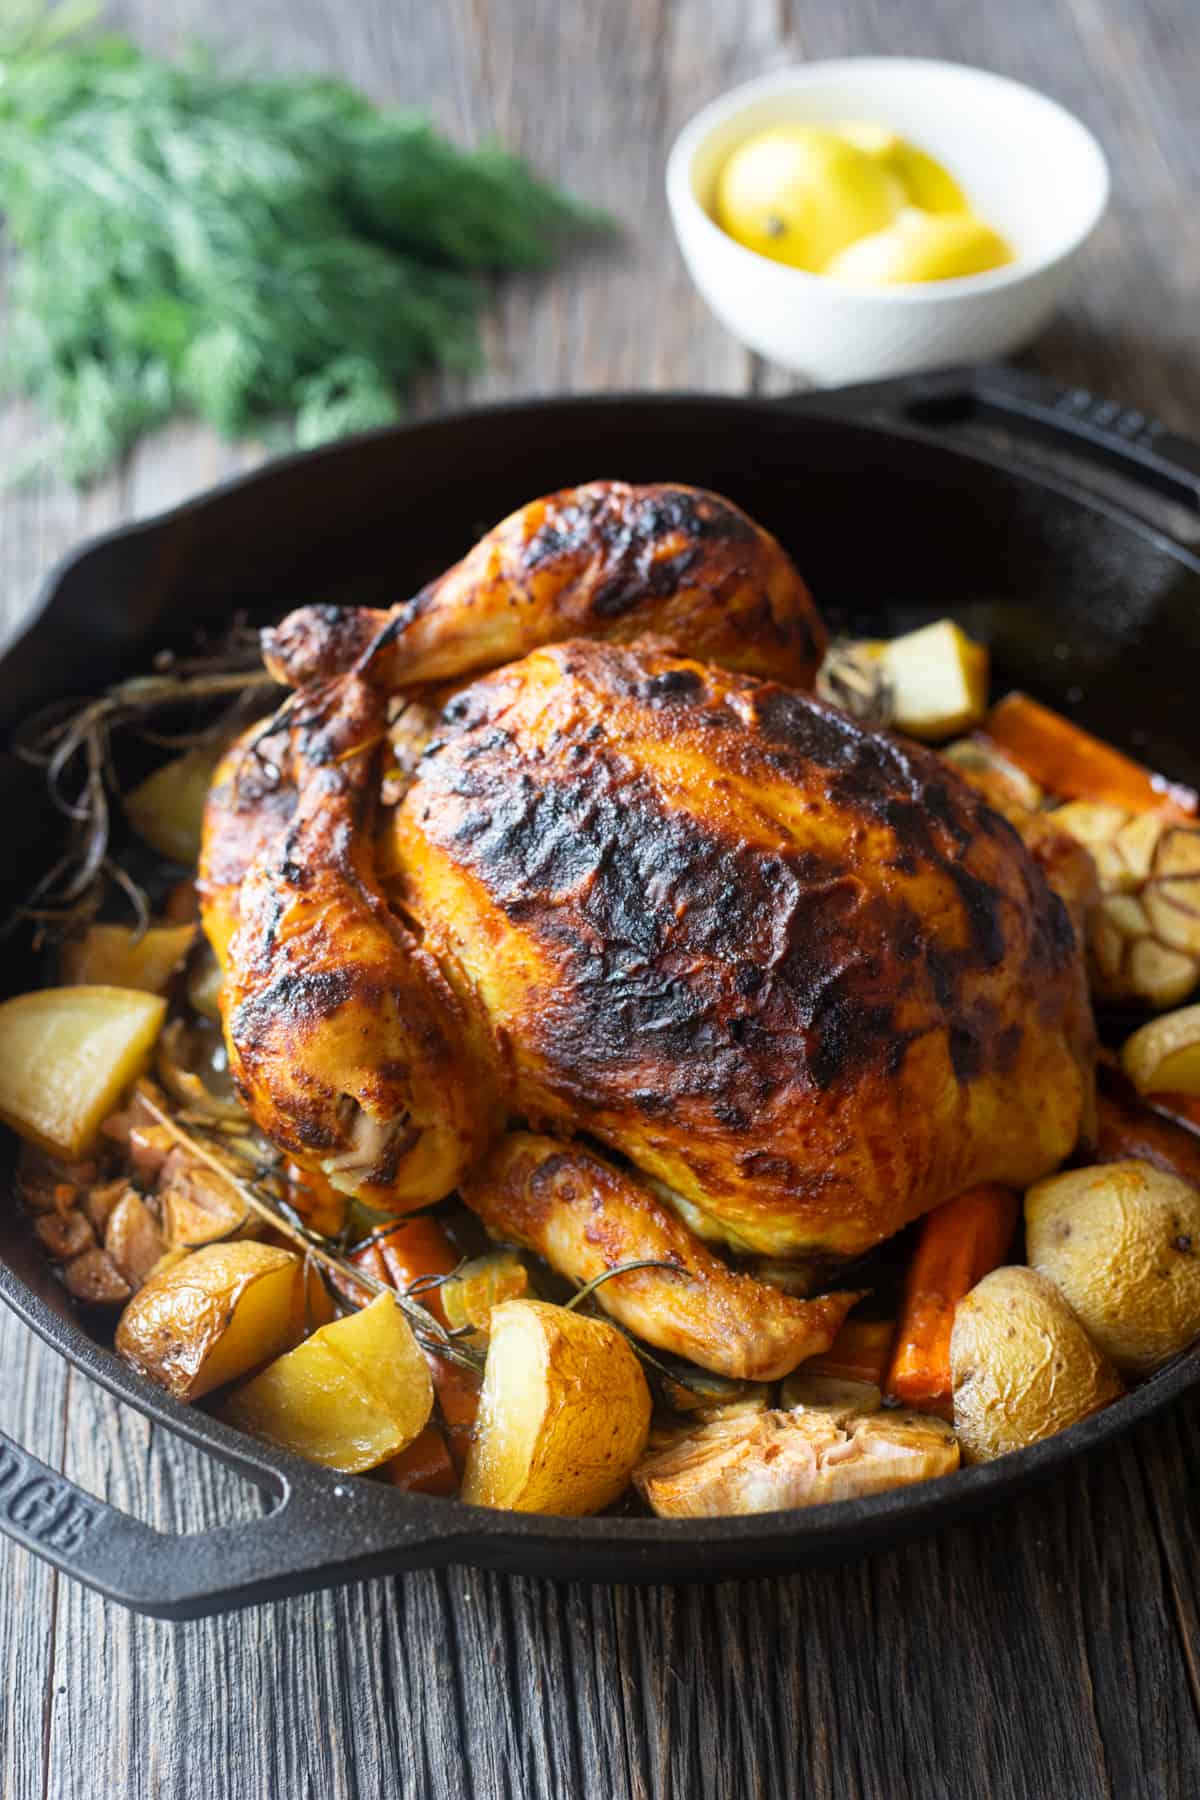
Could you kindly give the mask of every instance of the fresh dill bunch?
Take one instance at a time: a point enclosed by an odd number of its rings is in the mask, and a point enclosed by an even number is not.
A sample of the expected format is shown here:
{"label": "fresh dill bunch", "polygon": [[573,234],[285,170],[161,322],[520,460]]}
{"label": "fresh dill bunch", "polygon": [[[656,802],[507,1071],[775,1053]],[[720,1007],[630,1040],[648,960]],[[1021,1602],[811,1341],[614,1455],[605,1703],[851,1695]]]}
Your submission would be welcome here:
{"label": "fresh dill bunch", "polygon": [[7,336],[0,378],[34,396],[58,422],[55,462],[77,481],[96,477],[140,435],[178,411],[191,411],[231,436],[287,414],[303,444],[386,422],[397,415],[405,385],[422,367],[472,368],[479,361],[480,272],[545,266],[569,236],[612,229],[607,219],[539,181],[522,161],[491,145],[468,153],[442,139],[422,115],[376,109],[342,82],[305,76],[264,79],[230,76],[199,52],[177,66],[150,57],[125,38],[89,34],[77,9],[40,14],[26,5],[20,34],[0,47],[0,210],[15,257],[8,281]]}

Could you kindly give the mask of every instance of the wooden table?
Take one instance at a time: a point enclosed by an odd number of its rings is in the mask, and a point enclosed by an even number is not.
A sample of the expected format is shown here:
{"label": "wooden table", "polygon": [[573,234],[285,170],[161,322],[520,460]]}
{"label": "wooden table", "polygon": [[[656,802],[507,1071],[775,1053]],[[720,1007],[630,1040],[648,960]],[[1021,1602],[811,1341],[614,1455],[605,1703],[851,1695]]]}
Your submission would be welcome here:
{"label": "wooden table", "polygon": [[[24,1800],[389,1796],[740,1799],[744,1795],[1165,1796],[1199,1791],[1200,1409],[1188,1407],[1004,1514],[934,1541],[835,1571],[707,1589],[587,1589],[455,1571],[385,1581],[179,1628],[128,1617],[0,1545],[0,1792]],[[379,98],[428,103],[447,128],[471,138],[491,131],[629,223],[624,248],[502,290],[488,324],[489,367],[473,396],[635,385],[726,390],[787,384],[740,350],[695,298],[670,239],[662,193],[663,158],[675,130],[696,107],[733,82],[797,58],[886,51],[949,56],[1006,71],[1053,92],[1094,126],[1113,157],[1116,200],[1062,316],[1033,354],[1038,364],[1200,430],[1198,38],[1182,0],[1015,0],[990,8],[924,0],[280,0],[124,0],[111,15],[160,48],[201,32],[292,66],[340,69]],[[0,1423],[45,1460],[164,1530],[185,1531],[255,1512],[257,1497],[83,1382],[9,1318],[0,1319]],[[0,501],[0,603],[5,621],[20,615],[52,560],[82,536],[198,488],[258,457],[180,424],[139,449],[120,472],[85,496],[54,485]],[[27,408],[0,413],[0,468],[38,429]],[[457,402],[464,390],[442,382],[417,397],[422,412]]]}

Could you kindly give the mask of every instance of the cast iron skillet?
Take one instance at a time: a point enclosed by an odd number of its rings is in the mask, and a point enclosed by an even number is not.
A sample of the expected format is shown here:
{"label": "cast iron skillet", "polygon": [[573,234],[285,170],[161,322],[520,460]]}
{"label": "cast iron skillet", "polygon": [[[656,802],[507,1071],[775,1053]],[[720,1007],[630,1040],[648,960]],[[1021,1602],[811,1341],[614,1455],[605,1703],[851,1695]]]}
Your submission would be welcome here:
{"label": "cast iron skillet", "polygon": [[[307,599],[340,597],[384,603],[412,592],[511,508],[544,491],[603,475],[699,483],[727,493],[783,538],[834,623],[884,636],[949,611],[992,644],[996,693],[1019,683],[1180,779],[1200,781],[1200,751],[1187,675],[1200,651],[1200,561],[1126,511],[1003,459],[936,442],[941,426],[998,411],[1015,428],[1050,434],[1194,509],[1200,504],[1200,447],[1179,441],[1138,415],[1006,370],[986,370],[902,381],[787,401],[679,396],[589,397],[518,403],[377,434],[279,462],[149,522],[105,536],[69,558],[49,579],[33,620],[0,663],[0,726],[6,732],[32,709],[147,667],[151,652],[241,608],[273,616]],[[181,1619],[401,1568],[460,1561],[549,1576],[614,1581],[705,1579],[834,1559],[949,1524],[1104,1444],[1200,1383],[1200,1354],[1193,1353],[1081,1426],[1020,1454],[914,1489],[804,1512],[698,1522],[610,1518],[574,1520],[490,1512],[336,1476],[258,1445],[137,1377],[84,1331],[9,1204],[0,1223],[0,1296],[83,1373],[257,1484],[274,1504],[262,1519],[171,1538],[90,1497],[0,1436],[0,1525],[22,1544],[106,1595],[143,1612]],[[0,757],[0,803],[7,842],[0,891],[5,913],[46,863],[53,825],[36,778],[5,751]],[[10,939],[0,960],[3,992],[30,985],[25,947]]]}

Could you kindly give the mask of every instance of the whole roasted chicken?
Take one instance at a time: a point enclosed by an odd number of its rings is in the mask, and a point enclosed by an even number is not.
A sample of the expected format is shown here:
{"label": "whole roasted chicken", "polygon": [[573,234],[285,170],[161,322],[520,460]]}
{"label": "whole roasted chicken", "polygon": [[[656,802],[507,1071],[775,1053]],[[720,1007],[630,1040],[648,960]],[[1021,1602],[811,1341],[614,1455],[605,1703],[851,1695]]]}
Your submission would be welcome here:
{"label": "whole roasted chicken", "polygon": [[[265,635],[265,660],[294,697],[225,757],[209,800],[201,875],[205,927],[221,963],[223,1022],[236,1085],[259,1126],[291,1158],[373,1205],[401,1214],[459,1190],[494,1236],[532,1248],[578,1281],[638,1258],[664,1265],[619,1273],[596,1293],[609,1311],[650,1341],[724,1373],[772,1379],[828,1345],[856,1293],[798,1296],[917,1215],[981,1180],[1024,1186],[1057,1166],[1075,1144],[1092,1102],[1092,1028],[1081,956],[1067,910],[1015,830],[935,754],[865,727],[809,695],[825,636],[807,589],[778,543],[726,500],[691,488],[599,482],[532,503],[500,525],[440,580],[389,613],[306,607]],[[794,1292],[752,1273],[754,1257],[795,1264]]]}

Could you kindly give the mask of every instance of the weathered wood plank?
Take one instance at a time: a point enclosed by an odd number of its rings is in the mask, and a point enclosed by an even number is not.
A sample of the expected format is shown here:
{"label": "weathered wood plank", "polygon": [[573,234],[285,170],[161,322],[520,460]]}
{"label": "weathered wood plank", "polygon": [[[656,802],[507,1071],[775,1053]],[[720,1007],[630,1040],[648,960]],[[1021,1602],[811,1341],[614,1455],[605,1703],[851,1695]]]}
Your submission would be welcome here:
{"label": "weathered wood plank", "polygon": [[[0,1667],[9,1673],[0,1696],[0,1795],[5,1800],[42,1800],[42,1773],[49,1726],[48,1712],[60,1585],[57,1575],[36,1559],[6,1543],[0,1555]],[[5,1312],[0,1317],[0,1366],[5,1372],[0,1388],[0,1425],[21,1444],[54,1468],[60,1465],[68,1423],[69,1372],[59,1360],[47,1354],[13,1316]]]}
{"label": "weathered wood plank", "polygon": [[[7,1547],[0,1549],[0,1654],[11,1673],[0,1712],[0,1795],[196,1799],[217,1794],[622,1797],[766,1795],[1186,1795],[1197,1787],[1200,1413],[1193,1405],[1003,1516],[848,1568],[705,1590],[592,1590],[455,1571],[376,1583],[183,1628],[127,1619]],[[671,245],[660,176],[668,141],[693,108],[738,79],[794,57],[892,50],[976,60],[1047,87],[1094,124],[1114,155],[1115,205],[1065,313],[1033,353],[1042,366],[1146,405],[1184,428],[1200,419],[1194,316],[1200,225],[1190,204],[1200,151],[1193,123],[1198,51],[1181,14],[1129,0],[1031,0],[967,13],[952,0],[884,9],[864,0],[630,0],[606,7],[551,0],[345,1],[122,0],[109,14],[162,48],[200,33],[292,66],[339,68],[379,97],[427,103],[447,127],[472,139],[492,130],[628,223],[619,251],[587,257],[552,278],[506,285],[487,324],[488,372],[476,382],[430,382],[414,402],[420,411],[465,398],[602,386],[742,387],[751,361],[705,314]],[[9,1318],[0,1320],[0,1424],[83,1483],[167,1530],[197,1529],[259,1504],[236,1481],[76,1381]],[[88,531],[164,504],[256,456],[179,425],[139,450],[121,472],[84,497],[54,483],[0,500],[0,620],[20,614],[52,560]],[[0,409],[0,467],[26,446],[37,427],[26,407]],[[786,389],[790,378],[759,370],[766,391]]]}

